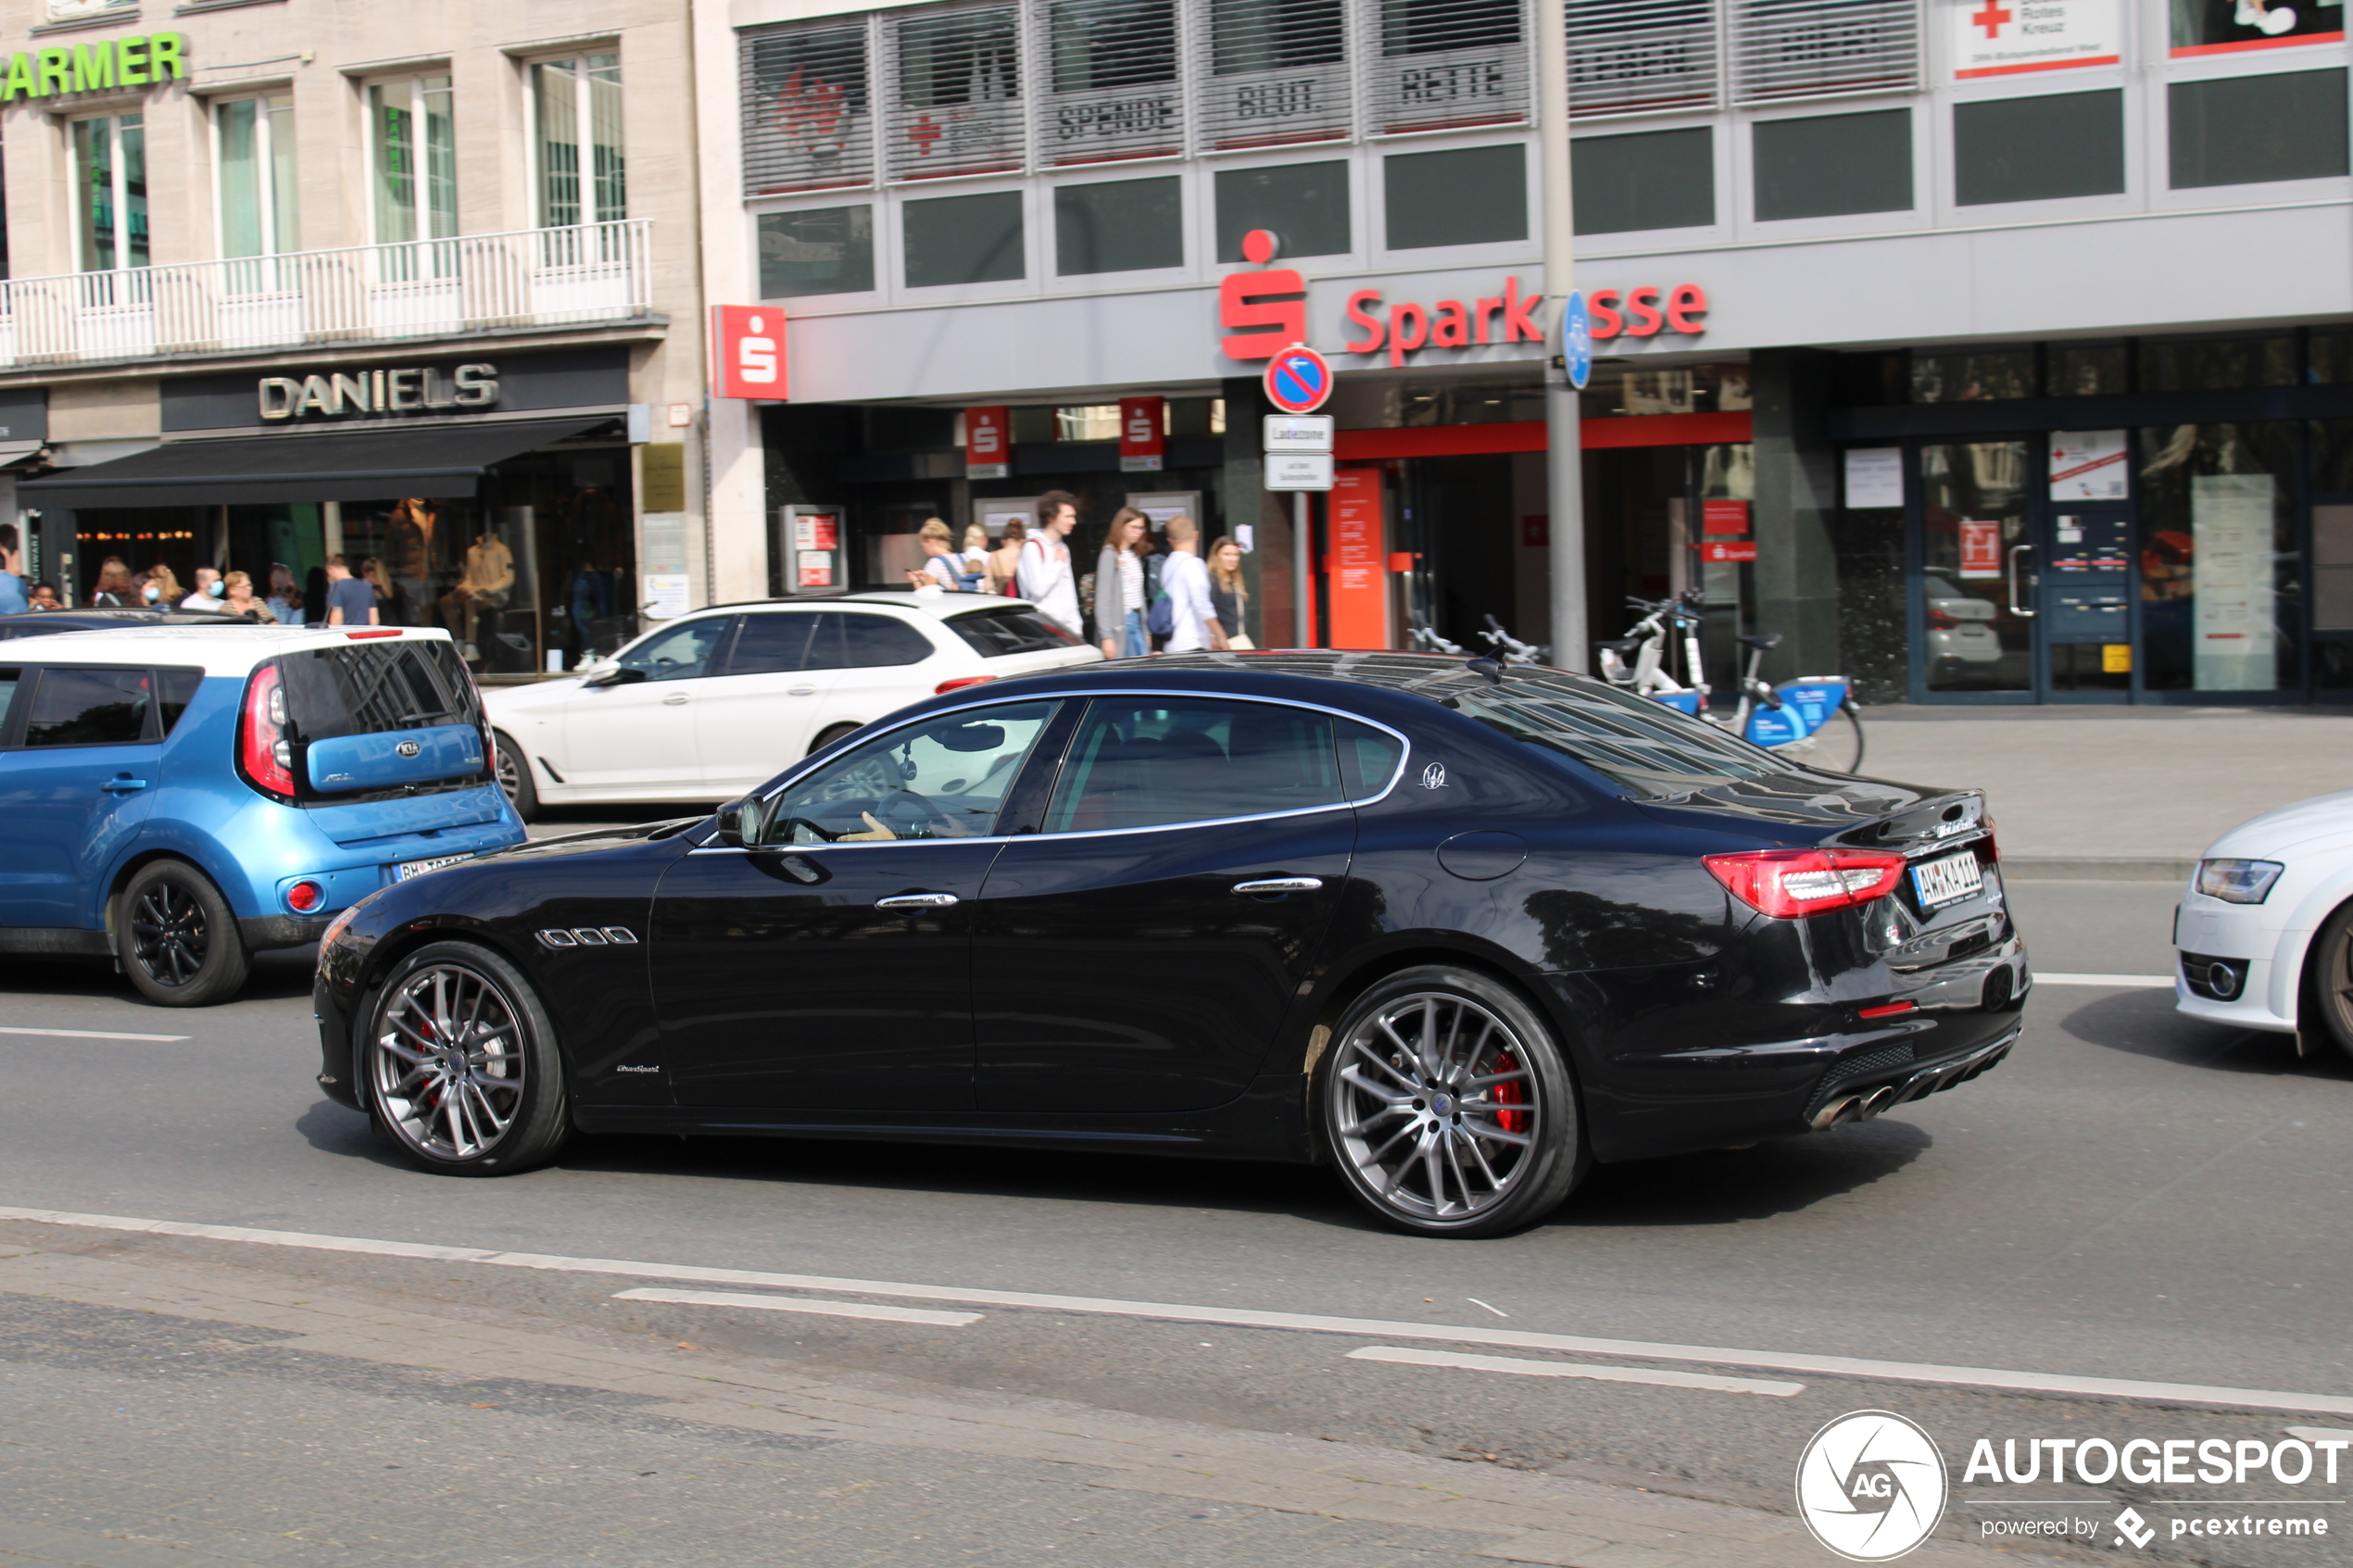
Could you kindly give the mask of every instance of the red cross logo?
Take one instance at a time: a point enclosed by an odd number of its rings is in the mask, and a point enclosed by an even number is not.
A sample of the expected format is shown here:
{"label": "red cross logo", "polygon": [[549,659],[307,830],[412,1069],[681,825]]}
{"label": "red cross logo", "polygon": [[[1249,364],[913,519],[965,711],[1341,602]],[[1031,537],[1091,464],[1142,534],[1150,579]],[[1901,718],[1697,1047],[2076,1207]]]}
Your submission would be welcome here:
{"label": "red cross logo", "polygon": [[1984,9],[1971,15],[1969,19],[1971,23],[1984,28],[1986,39],[1990,41],[1997,38],[2002,25],[2014,19],[2012,12],[2001,8],[2000,0],[1985,0]]}
{"label": "red cross logo", "polygon": [[910,141],[916,144],[919,156],[927,156],[944,133],[927,114],[921,117],[918,120],[907,132]]}

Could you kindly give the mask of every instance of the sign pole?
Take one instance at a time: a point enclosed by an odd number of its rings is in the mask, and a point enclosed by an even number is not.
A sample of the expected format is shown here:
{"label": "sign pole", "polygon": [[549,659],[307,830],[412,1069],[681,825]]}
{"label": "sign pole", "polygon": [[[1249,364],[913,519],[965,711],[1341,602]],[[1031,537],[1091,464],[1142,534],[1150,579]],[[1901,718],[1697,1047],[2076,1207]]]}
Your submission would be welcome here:
{"label": "sign pole", "polygon": [[[1590,663],[1579,395],[1563,366],[1546,373],[1550,557],[1551,649],[1555,668],[1583,672]],[[1567,0],[1536,0],[1536,43],[1546,292],[1551,330],[1557,334],[1566,320],[1573,286],[1574,227],[1571,183]]]}
{"label": "sign pole", "polygon": [[1315,412],[1330,396],[1334,379],[1327,360],[1303,344],[1291,344],[1272,358],[1263,378],[1267,401],[1280,412],[1263,419],[1266,467],[1265,488],[1292,491],[1294,617],[1292,646],[1309,646],[1313,584],[1312,538],[1307,491],[1329,491],[1334,485],[1334,419]]}
{"label": "sign pole", "polygon": [[1303,648],[1308,646],[1312,586],[1310,553],[1312,542],[1308,499],[1306,492],[1294,492],[1292,497],[1294,608],[1294,632],[1292,646]]}

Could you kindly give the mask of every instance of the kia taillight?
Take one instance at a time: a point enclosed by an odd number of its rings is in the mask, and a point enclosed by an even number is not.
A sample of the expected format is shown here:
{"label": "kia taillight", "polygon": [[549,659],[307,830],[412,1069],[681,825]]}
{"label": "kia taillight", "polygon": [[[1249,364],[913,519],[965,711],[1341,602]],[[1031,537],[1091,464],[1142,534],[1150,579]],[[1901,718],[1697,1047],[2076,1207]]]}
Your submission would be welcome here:
{"label": "kia taillight", "polygon": [[286,734],[286,698],[280,670],[274,665],[263,665],[248,682],[240,720],[239,758],[242,771],[258,789],[290,802],[296,793],[292,768],[292,747]]}
{"label": "kia taillight", "polygon": [[1768,917],[1793,918],[1868,903],[1893,892],[1906,865],[1903,856],[1889,852],[1829,848],[1768,850],[1705,856],[1706,869],[1735,897]]}

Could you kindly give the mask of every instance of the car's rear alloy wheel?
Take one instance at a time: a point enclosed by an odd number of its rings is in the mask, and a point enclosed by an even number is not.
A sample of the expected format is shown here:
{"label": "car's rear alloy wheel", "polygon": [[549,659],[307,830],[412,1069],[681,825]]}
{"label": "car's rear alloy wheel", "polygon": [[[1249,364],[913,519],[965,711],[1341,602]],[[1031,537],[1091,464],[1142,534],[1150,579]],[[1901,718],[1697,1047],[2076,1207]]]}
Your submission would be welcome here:
{"label": "car's rear alloy wheel", "polygon": [[371,998],[365,1046],[371,1109],[412,1160],[433,1171],[470,1174],[505,1173],[541,1162],[561,1143],[567,1125],[561,1073],[547,1017],[524,978],[502,959],[471,944],[447,942],[431,945],[404,959]]}
{"label": "car's rear alloy wheel", "polygon": [[125,974],[147,999],[167,1006],[202,1006],[227,999],[242,987],[249,970],[249,959],[231,908],[211,881],[193,866],[177,860],[157,860],[142,868],[125,887],[117,909],[117,954]]}
{"label": "car's rear alloy wheel", "polygon": [[1581,1173],[1584,1159],[1576,1098],[1566,1065],[1545,1024],[1517,995],[1484,974],[1448,966],[1429,966],[1390,976],[1359,997],[1345,1012],[1318,1067],[1319,1108],[1326,1145],[1357,1198],[1387,1223],[1423,1235],[1491,1236],[1538,1220],[1560,1203]]}

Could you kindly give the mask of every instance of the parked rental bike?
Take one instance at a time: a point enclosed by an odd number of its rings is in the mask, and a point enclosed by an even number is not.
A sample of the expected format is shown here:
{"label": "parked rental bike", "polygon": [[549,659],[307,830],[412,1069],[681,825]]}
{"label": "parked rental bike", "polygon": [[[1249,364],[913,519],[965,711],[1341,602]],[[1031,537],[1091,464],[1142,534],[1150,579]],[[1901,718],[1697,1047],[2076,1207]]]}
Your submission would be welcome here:
{"label": "parked rental bike", "polygon": [[[1630,597],[1627,603],[1642,617],[1624,638],[1599,643],[1601,673],[1608,681],[1730,731],[1759,746],[1791,755],[1811,768],[1849,774],[1861,767],[1865,739],[1843,675],[1802,676],[1776,686],[1759,678],[1762,655],[1782,640],[1779,634],[1742,635],[1737,640],[1748,651],[1737,707],[1729,720],[1709,710],[1700,637],[1702,616],[1695,603],[1672,598],[1654,602]],[[1683,678],[1678,679],[1674,670],[1679,643]]]}

